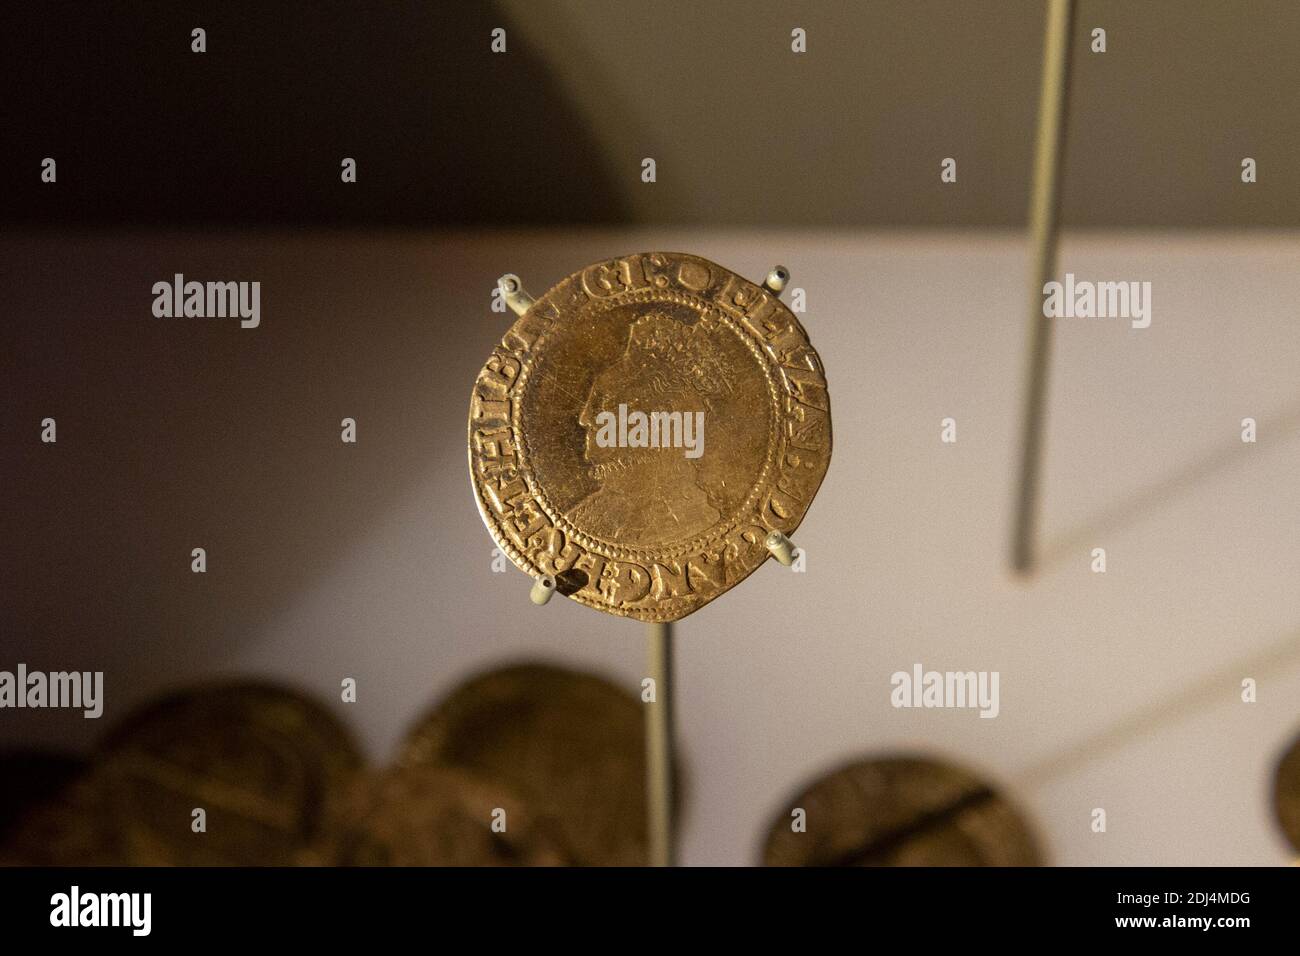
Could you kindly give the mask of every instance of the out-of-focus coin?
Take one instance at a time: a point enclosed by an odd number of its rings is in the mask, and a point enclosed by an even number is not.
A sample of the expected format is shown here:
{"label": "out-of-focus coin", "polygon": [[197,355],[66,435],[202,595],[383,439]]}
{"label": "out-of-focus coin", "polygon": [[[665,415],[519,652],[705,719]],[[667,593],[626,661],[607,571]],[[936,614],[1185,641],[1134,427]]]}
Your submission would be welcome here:
{"label": "out-of-focus coin", "polygon": [[489,531],[515,564],[534,577],[554,577],[559,592],[595,609],[647,621],[677,621],[743,580],[770,556],[764,541],[771,530],[792,533],[802,520],[827,470],[832,451],[829,400],[822,364],[795,315],[770,291],[698,256],[647,252],[592,265],[560,282],[529,307],[494,350],[474,385],[469,415],[469,463],[477,504]]}
{"label": "out-of-focus coin", "polygon": [[95,853],[95,829],[91,821],[80,815],[83,809],[77,796],[88,765],[85,759],[71,755],[38,751],[14,751],[0,756],[0,830],[0,865],[39,865],[53,862],[50,846],[65,838],[85,849],[83,855],[91,866],[107,864],[114,860]]}
{"label": "out-of-focus coin", "polygon": [[98,864],[141,865],[282,865],[314,860],[313,846],[322,837],[329,794],[346,784],[362,763],[349,733],[327,710],[293,690],[257,683],[221,683],[175,693],[128,716],[104,741],[93,766],[62,803],[23,822],[19,854],[33,861],[55,865]]}
{"label": "out-of-focus coin", "polygon": [[52,797],[31,808],[14,822],[8,832],[1,855],[6,865],[37,866],[120,866],[129,862],[123,853],[108,810],[104,792],[99,786],[92,767]]}
{"label": "out-of-focus coin", "polygon": [[30,750],[15,750],[0,753],[0,781],[4,782],[0,790],[0,847],[7,842],[16,823],[35,807],[58,799],[62,793],[86,768],[86,761],[78,756],[50,751]]}
{"label": "out-of-focus coin", "polygon": [[330,860],[339,865],[386,866],[554,866],[569,862],[558,836],[537,819],[517,796],[500,784],[488,782],[464,770],[444,767],[405,766],[355,778],[338,812],[338,827],[327,852]]}
{"label": "out-of-focus coin", "polygon": [[1274,806],[1279,825],[1284,835],[1296,851],[1300,853],[1300,738],[1298,738],[1282,756],[1276,768],[1274,782]]}
{"label": "out-of-focus coin", "polygon": [[[948,764],[922,758],[894,757],[852,763],[818,780],[787,804],[771,825],[763,853],[765,865],[802,866],[1030,866],[1042,864],[1034,834],[1015,808],[1001,795],[971,773]],[[803,809],[806,832],[794,832],[794,809]]]}
{"label": "out-of-focus coin", "polygon": [[576,863],[584,865],[641,865],[647,860],[643,707],[633,695],[600,678],[542,664],[523,664],[491,671],[462,684],[413,727],[398,759],[404,766],[458,766],[519,793],[540,822],[555,828]]}

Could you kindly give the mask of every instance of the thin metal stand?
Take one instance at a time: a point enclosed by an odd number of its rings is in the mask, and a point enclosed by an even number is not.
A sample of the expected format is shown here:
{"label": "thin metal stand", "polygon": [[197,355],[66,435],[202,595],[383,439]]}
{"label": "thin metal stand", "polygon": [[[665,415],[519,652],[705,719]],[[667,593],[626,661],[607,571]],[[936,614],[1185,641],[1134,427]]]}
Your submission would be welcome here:
{"label": "thin metal stand", "polygon": [[1073,0],[1049,0],[1044,43],[1044,56],[1030,212],[1034,265],[1031,277],[1028,365],[1023,411],[1020,462],[1012,546],[1012,566],[1018,573],[1032,572],[1035,562],[1035,539],[1045,402],[1051,343],[1052,320],[1043,315],[1043,286],[1052,279],[1055,267],[1060,195],[1061,166],[1065,140]]}
{"label": "thin metal stand", "polygon": [[646,789],[649,865],[665,867],[675,865],[673,814],[675,733],[673,707],[674,701],[673,674],[673,625],[669,623],[650,623],[646,625],[647,675],[654,680],[655,701],[648,705],[646,720]]}
{"label": "thin metal stand", "polygon": [[[663,867],[674,866],[676,861],[674,838],[674,798],[675,740],[673,662],[673,623],[661,622],[646,625],[647,674],[654,681],[655,697],[648,705],[645,727],[647,826],[649,865]],[[517,275],[507,274],[498,279],[498,288],[503,299],[514,313],[522,316],[535,301],[526,291]],[[792,566],[797,550],[791,540],[780,531],[772,531],[764,542],[767,549],[783,565]],[[556,591],[557,580],[549,574],[534,579],[529,598],[538,607],[547,604]],[[786,267],[778,265],[769,270],[762,287],[778,297],[790,281],[790,272]]]}

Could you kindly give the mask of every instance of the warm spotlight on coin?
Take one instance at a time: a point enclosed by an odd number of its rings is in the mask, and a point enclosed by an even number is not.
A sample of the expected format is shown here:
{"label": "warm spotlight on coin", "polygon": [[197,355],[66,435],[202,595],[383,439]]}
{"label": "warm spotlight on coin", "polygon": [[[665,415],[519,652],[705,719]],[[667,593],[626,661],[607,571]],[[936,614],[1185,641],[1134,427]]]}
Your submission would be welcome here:
{"label": "warm spotlight on coin", "polygon": [[560,594],[608,613],[652,622],[680,620],[743,580],[770,556],[765,541],[772,530],[790,534],[802,520],[825,475],[831,454],[830,408],[823,366],[800,323],[775,293],[701,257],[676,253],[644,253],[592,265],[568,277],[535,301],[520,295],[515,276],[513,305],[523,313],[492,353],[473,387],[469,419],[469,467],[480,514],[504,553],[531,577],[553,579]]}

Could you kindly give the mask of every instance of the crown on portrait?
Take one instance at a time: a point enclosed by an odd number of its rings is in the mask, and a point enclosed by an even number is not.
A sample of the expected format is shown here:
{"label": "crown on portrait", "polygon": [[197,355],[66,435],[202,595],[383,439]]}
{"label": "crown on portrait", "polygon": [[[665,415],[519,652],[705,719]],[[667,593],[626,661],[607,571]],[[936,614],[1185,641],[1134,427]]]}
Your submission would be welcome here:
{"label": "crown on portrait", "polygon": [[651,312],[632,323],[629,341],[629,353],[639,353],[651,359],[655,366],[656,377],[665,376],[660,391],[675,387],[691,389],[707,397],[732,391],[721,357],[708,336],[714,325],[704,318],[690,326],[659,312]]}

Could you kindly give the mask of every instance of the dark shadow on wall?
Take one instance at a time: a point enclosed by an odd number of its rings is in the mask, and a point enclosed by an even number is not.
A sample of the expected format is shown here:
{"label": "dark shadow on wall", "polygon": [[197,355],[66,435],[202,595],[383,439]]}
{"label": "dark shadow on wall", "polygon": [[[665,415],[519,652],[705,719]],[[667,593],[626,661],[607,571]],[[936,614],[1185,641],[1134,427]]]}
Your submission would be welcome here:
{"label": "dark shadow on wall", "polygon": [[[389,0],[383,3],[229,0],[98,3],[9,2],[0,36],[0,223],[203,227],[217,225],[543,225],[628,223],[852,228],[1022,226],[1027,217],[1045,5],[1041,0],[873,0],[869,3],[793,4],[788,0],[700,3],[695,0]],[[1218,0],[1080,0],[1075,29],[1062,198],[1063,227],[1295,228],[1300,209],[1300,133],[1293,90],[1300,84],[1300,6],[1292,0],[1226,4]],[[58,161],[56,187],[39,181],[44,157]],[[646,156],[659,163],[653,189],[639,178]],[[807,32],[807,53],[791,51],[794,21]],[[357,160],[357,183],[340,182],[343,158]],[[944,158],[958,161],[958,181],[940,181]],[[1107,51],[1093,52],[1092,30],[1108,30]],[[495,28],[507,30],[505,54],[490,50]],[[206,30],[206,53],[190,50],[195,28]],[[1257,162],[1257,182],[1241,181],[1245,158]]]}
{"label": "dark shadow on wall", "polygon": [[[0,288],[9,289],[12,323],[0,324],[0,470],[4,504],[0,527],[0,669],[104,670],[111,718],[169,685],[228,673],[267,633],[284,633],[280,617],[313,604],[313,593],[341,586],[358,596],[342,635],[299,634],[305,656],[291,662],[293,682],[337,703],[340,675],[369,674],[382,687],[391,673],[408,668],[413,641],[435,650],[456,640],[458,604],[528,608],[524,576],[492,574],[492,543],[473,504],[465,456],[470,386],[510,319],[489,309],[490,292],[500,272],[516,269],[540,289],[598,252],[559,241],[542,253],[516,237],[465,243],[458,234],[316,231],[205,236],[197,233],[18,233],[0,237]],[[238,318],[154,318],[151,286],[180,272],[199,281],[220,277],[261,282],[261,325],[241,330]],[[7,710],[5,732],[28,745],[73,749],[89,744],[102,728],[76,711]],[[370,569],[368,578],[334,576],[349,556]],[[356,421],[356,444],[342,442],[343,418]],[[54,418],[57,442],[41,441],[42,420]],[[419,608],[396,619],[385,615],[391,602]],[[205,572],[192,570],[195,547],[205,549]]]}
{"label": "dark shadow on wall", "polygon": [[[622,219],[621,201],[602,170],[594,139],[522,34],[491,3],[367,3],[225,0],[219,3],[29,3],[7,9],[0,53],[4,73],[0,165],[8,185],[0,219],[9,223],[146,225],[174,227],[257,224],[356,225],[612,222]],[[57,188],[39,181],[44,157],[56,159]],[[492,30],[507,29],[507,53],[491,52]],[[343,158],[356,159],[356,183],[341,182]],[[193,29],[206,30],[206,53],[191,51]]]}

